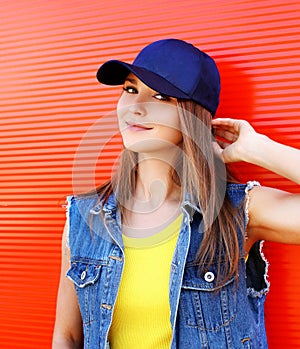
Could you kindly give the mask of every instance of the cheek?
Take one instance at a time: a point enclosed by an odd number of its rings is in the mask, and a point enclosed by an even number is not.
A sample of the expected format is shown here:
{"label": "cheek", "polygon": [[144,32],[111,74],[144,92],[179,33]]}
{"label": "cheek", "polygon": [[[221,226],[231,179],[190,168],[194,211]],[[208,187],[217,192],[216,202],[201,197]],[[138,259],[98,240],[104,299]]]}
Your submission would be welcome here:
{"label": "cheek", "polygon": [[181,128],[178,126],[180,126],[178,110],[176,105],[168,104],[163,104],[163,102],[154,102],[150,104],[149,105],[147,111],[153,122],[167,126],[178,128]]}
{"label": "cheek", "polygon": [[175,135],[174,134],[174,139],[175,137],[176,141],[175,143],[177,144],[181,143],[183,139],[181,131],[177,131]]}
{"label": "cheek", "polygon": [[163,116],[161,119],[162,125],[163,125],[172,129],[172,133],[177,133],[181,134],[181,129],[179,117],[176,106],[171,108],[163,114]]}
{"label": "cheek", "polygon": [[161,137],[163,138],[172,144],[177,145],[182,142],[182,134],[180,130],[179,129],[175,129],[172,127],[168,127],[164,132],[165,137]]}

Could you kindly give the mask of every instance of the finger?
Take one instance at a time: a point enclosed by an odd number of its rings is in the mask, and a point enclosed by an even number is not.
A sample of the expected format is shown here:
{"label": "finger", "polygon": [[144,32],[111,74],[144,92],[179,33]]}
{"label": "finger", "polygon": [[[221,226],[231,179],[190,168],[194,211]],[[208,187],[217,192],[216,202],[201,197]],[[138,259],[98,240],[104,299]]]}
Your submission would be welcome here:
{"label": "finger", "polygon": [[230,131],[221,129],[220,128],[216,128],[214,132],[215,137],[220,137],[230,142],[235,142],[238,138],[238,134],[235,132]]}
{"label": "finger", "polygon": [[228,157],[228,153],[227,148],[229,145],[228,143],[224,142],[213,142],[213,150],[216,156],[218,156],[224,163],[231,162],[229,158]]}
{"label": "finger", "polygon": [[224,129],[239,132],[242,127],[252,128],[252,126],[245,120],[238,119],[224,118],[220,118],[212,120],[212,124],[214,128],[218,127]]}
{"label": "finger", "polygon": [[235,124],[235,123],[239,123],[244,121],[246,121],[241,119],[225,118],[215,118],[217,119],[213,119],[212,122],[213,125],[227,125],[231,126]]}
{"label": "finger", "polygon": [[213,149],[213,150],[216,156],[217,156],[221,159],[223,160],[223,156],[222,155],[223,150],[221,146],[216,142],[214,142],[212,143]]}
{"label": "finger", "polygon": [[214,130],[214,131],[219,130],[219,131],[222,130],[230,132],[236,132],[236,130],[234,126],[230,124],[225,124],[222,123],[218,124],[212,124],[212,126]]}
{"label": "finger", "polygon": [[222,150],[223,150],[230,146],[232,144],[224,141],[218,140],[216,141],[218,142],[216,142]]}
{"label": "finger", "polygon": [[228,126],[232,127],[232,125],[236,122],[240,120],[228,118],[216,118],[218,119],[213,119],[212,122],[213,125],[217,125]]}

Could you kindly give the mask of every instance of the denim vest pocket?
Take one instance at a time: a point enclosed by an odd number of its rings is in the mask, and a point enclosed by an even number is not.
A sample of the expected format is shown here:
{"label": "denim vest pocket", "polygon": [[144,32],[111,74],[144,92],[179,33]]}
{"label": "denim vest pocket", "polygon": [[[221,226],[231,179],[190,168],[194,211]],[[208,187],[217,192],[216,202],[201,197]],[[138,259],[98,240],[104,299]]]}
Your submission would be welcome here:
{"label": "denim vest pocket", "polygon": [[71,262],[71,266],[66,275],[74,283],[78,297],[81,311],[82,319],[84,324],[91,323],[94,319],[94,313],[96,308],[97,292],[99,285],[98,281],[100,277],[102,265],[98,261],[94,261],[84,260],[78,259],[80,260],[74,260]]}
{"label": "denim vest pocket", "polygon": [[235,277],[231,278],[224,286],[220,287],[216,285],[217,273],[217,265],[212,265],[204,275],[200,275],[199,266],[190,262],[186,267],[182,285],[180,300],[180,304],[185,321],[187,326],[199,328],[204,331],[215,332],[226,326],[236,317],[237,299],[236,290],[237,286]]}

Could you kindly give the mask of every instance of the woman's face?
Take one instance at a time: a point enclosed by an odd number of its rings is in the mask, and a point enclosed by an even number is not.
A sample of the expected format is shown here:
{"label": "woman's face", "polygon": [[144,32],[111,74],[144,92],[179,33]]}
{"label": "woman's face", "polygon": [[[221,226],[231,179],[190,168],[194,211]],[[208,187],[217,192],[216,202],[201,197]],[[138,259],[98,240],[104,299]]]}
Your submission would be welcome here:
{"label": "woman's face", "polygon": [[125,81],[123,88],[123,92],[120,98],[117,106],[117,110],[119,126],[123,139],[124,146],[134,152],[145,153],[161,152],[180,143],[182,139],[182,134],[180,130],[180,125],[176,98],[169,97],[161,94],[153,90],[146,85],[133,74],[131,72]]}

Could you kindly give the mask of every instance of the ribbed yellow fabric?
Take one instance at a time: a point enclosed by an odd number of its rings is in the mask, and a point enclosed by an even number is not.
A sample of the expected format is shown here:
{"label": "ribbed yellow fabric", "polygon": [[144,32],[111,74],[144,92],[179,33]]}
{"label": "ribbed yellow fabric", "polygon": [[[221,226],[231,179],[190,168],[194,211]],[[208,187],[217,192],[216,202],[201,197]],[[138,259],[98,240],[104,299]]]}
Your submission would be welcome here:
{"label": "ribbed yellow fabric", "polygon": [[113,319],[109,334],[110,348],[115,349],[166,349],[170,347],[172,332],[170,321],[169,290],[169,279],[171,262],[181,224],[182,214],[169,225],[169,226],[159,233],[149,237],[143,238],[131,238],[123,236],[125,251],[125,262],[123,274],[113,315]]}

